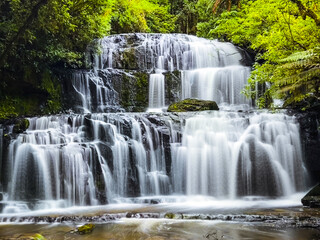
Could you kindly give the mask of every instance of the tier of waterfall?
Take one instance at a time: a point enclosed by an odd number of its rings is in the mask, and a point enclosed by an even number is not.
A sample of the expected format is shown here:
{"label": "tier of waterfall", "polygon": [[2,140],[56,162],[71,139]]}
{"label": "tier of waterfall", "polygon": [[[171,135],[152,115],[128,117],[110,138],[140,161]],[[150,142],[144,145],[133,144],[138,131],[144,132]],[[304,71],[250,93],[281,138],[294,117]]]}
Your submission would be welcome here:
{"label": "tier of waterfall", "polygon": [[284,196],[292,194],[303,189],[304,176],[299,131],[298,126],[291,117],[281,114],[257,114],[250,117],[246,117],[233,113],[216,112],[209,114],[201,114],[187,119],[183,135],[182,142],[173,147],[174,158],[172,172],[174,193],[193,195],[208,195],[223,198],[229,198],[233,199],[240,196]]}
{"label": "tier of waterfall", "polygon": [[[101,49],[97,52],[93,50],[88,55],[88,63],[93,66],[93,71],[74,74],[73,87],[81,100],[83,112],[105,112],[120,104],[115,95],[120,94],[120,98],[127,98],[119,92],[123,89],[117,87],[119,79],[114,77],[114,70],[118,75],[120,70],[126,76],[130,71],[147,73],[149,80],[149,102],[148,107],[154,109],[160,109],[172,103],[172,99],[166,99],[166,91],[170,90],[164,73],[176,71],[180,72],[179,84],[181,93],[176,100],[182,100],[186,98],[195,98],[207,100],[213,100],[218,103],[251,105],[251,101],[247,99],[240,93],[247,83],[251,68],[241,65],[245,58],[242,51],[230,43],[209,40],[181,34],[122,34],[106,37],[96,42]],[[91,81],[95,84],[96,88],[88,86]]]}
{"label": "tier of waterfall", "polygon": [[165,156],[162,137],[144,116],[134,115],[112,115],[97,114],[90,116],[55,116],[30,119],[30,126],[25,134],[20,134],[16,140],[10,144],[8,158],[5,167],[8,174],[4,184],[8,194],[8,200],[13,203],[4,209],[4,212],[10,212],[18,208],[25,209],[27,204],[33,203],[35,208],[49,208],[53,206],[67,207],[78,205],[93,205],[116,202],[118,198],[133,196],[156,194],[169,194],[170,185],[166,170]]}
{"label": "tier of waterfall", "polygon": [[[185,120],[185,126],[173,120],[175,116],[168,114],[160,118],[154,115],[142,114],[115,114],[69,115],[31,118],[28,130],[9,145],[8,160],[3,165],[6,170],[6,178],[2,185],[7,195],[3,212],[8,213],[30,209],[43,209],[55,207],[63,207],[91,205],[131,201],[130,199],[138,197],[154,197],[174,195],[202,195],[225,199],[233,199],[250,195],[271,197],[287,196],[303,189],[304,175],[298,125],[293,118],[282,114],[252,114],[217,112],[203,114],[184,114],[179,117]],[[178,133],[182,127],[182,143]]]}

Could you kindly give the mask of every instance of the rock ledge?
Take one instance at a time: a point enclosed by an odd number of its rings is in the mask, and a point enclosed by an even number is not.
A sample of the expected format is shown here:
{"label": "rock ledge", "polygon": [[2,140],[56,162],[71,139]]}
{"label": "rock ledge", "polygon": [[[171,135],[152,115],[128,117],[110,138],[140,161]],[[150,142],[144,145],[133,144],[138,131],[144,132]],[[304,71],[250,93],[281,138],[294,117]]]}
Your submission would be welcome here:
{"label": "rock ledge", "polygon": [[219,108],[216,102],[214,101],[205,100],[193,99],[188,98],[179,102],[171,104],[168,108],[167,112],[179,112],[198,111],[215,110],[219,110]]}

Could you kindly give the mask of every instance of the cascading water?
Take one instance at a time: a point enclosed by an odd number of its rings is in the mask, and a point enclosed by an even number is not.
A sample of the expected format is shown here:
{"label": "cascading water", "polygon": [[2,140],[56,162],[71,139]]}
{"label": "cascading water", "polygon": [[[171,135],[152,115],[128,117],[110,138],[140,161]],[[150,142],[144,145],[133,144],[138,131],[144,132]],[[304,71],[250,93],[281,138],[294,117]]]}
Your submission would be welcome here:
{"label": "cascading water", "polygon": [[130,102],[125,91],[118,86],[119,76],[138,85],[144,83],[134,78],[133,71],[148,71],[149,97],[149,108],[160,108],[169,105],[167,72],[181,71],[179,99],[193,97],[218,101],[219,107],[224,104],[239,106],[250,106],[251,102],[240,95],[250,73],[249,68],[241,65],[242,55],[236,47],[229,43],[222,43],[184,35],[134,34],[107,37],[99,41],[102,51],[101,55],[93,54],[92,61],[93,70],[73,73],[72,86],[80,100],[81,110],[85,115],[63,115],[29,118],[30,125],[26,132],[20,134],[11,141],[6,156],[2,161],[2,170],[1,189],[6,197],[0,204],[0,208],[5,214],[33,209],[48,209],[54,207],[84,206],[124,202],[154,202],[164,201],[170,197],[200,195],[208,196],[220,199],[232,199],[250,196],[275,197],[284,197],[304,189],[304,171],[298,124],[293,117],[283,114],[225,111],[214,112],[173,114],[167,113],[154,114],[148,113],[92,113],[119,109],[119,104]]}
{"label": "cascading water", "polygon": [[89,72],[83,71],[85,72],[76,72],[72,74],[72,87],[79,97],[81,106],[76,106],[78,111],[85,113],[94,112],[108,112],[114,109],[119,110],[118,95],[112,87],[108,81],[93,72]]}
{"label": "cascading water", "polygon": [[9,195],[7,205],[3,210],[4,214],[29,209],[92,205],[129,201],[124,199],[139,197],[153,197],[163,195],[199,195],[210,196],[222,199],[232,199],[252,195],[256,196],[275,197],[287,196],[303,189],[304,175],[298,125],[293,118],[284,114],[254,113],[209,112],[204,114],[187,114],[179,116],[185,121],[181,144],[177,135],[179,123],[173,122],[171,114],[163,116],[163,120],[157,120],[157,116],[146,114],[102,114],[42,117],[30,119],[30,128],[10,144],[8,160],[4,166],[9,173],[8,178],[3,184]]}
{"label": "cascading water", "polygon": [[[239,94],[246,84],[250,73],[250,68],[242,65],[246,58],[242,52],[232,44],[209,40],[181,34],[123,34],[103,38],[96,43],[100,48],[99,54],[92,50],[88,58],[90,63],[93,67],[93,71],[74,75],[73,87],[79,95],[84,111],[105,112],[109,110],[107,106],[117,106],[119,102],[114,95],[120,94],[124,87],[117,87],[119,79],[114,77],[114,71],[121,72],[126,80],[128,72],[147,72],[149,85],[148,107],[153,110],[160,110],[171,103],[169,93],[172,86],[168,84],[166,73],[180,72],[181,76],[179,83],[179,93],[176,100],[181,100],[187,98],[196,98],[210,100],[214,100],[218,103],[235,104],[245,104],[251,107],[251,101]],[[96,88],[88,86],[90,81],[95,84]]]}
{"label": "cascading water", "polygon": [[5,188],[9,189],[9,201],[17,201],[5,208],[4,212],[18,211],[26,208],[26,204],[36,209],[57,206],[64,207],[78,205],[94,205],[109,202],[116,202],[118,198],[155,194],[169,194],[169,178],[166,173],[166,164],[162,138],[147,119],[138,115],[130,115],[126,116],[116,115],[95,114],[91,116],[58,116],[35,118],[30,119],[30,126],[25,134],[21,134],[10,146],[10,152],[7,164],[7,170],[11,169]]}
{"label": "cascading water", "polygon": [[203,69],[203,68],[194,70],[186,71],[182,73],[182,99],[191,98],[195,98],[209,100],[213,100],[219,103],[225,103],[237,105],[240,104],[245,104],[250,105],[250,100],[246,99],[245,95],[240,94],[241,91],[247,83],[247,80],[250,74],[250,69],[242,66],[230,66],[226,67],[220,67]]}
{"label": "cascading water", "polygon": [[164,75],[160,73],[158,74],[152,74],[150,75],[149,84],[149,108],[152,109],[160,109],[165,106],[164,99],[165,101],[164,82]]}
{"label": "cascading water", "polygon": [[181,144],[174,144],[173,149],[174,156],[172,166],[174,192],[190,195],[208,195],[223,198],[233,198],[252,195],[259,196],[287,196],[303,189],[303,180],[304,174],[300,142],[299,129],[293,118],[282,114],[258,114],[248,117],[242,114],[221,112],[202,114],[187,119]]}

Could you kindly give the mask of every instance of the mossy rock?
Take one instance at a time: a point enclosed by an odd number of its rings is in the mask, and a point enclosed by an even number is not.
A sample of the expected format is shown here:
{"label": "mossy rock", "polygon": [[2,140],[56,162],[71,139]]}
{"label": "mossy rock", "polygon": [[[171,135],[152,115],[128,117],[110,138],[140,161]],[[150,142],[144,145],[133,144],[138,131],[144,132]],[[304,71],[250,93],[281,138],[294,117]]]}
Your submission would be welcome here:
{"label": "mossy rock", "polygon": [[214,101],[205,100],[193,99],[188,98],[179,102],[171,104],[168,108],[167,112],[179,112],[198,111],[215,110],[219,110],[219,108],[216,102]]}
{"label": "mossy rock", "polygon": [[18,119],[16,123],[13,128],[13,133],[21,133],[25,131],[29,126],[30,124],[28,119]]}
{"label": "mossy rock", "polygon": [[184,215],[180,213],[174,214],[176,213],[169,213],[171,212],[167,213],[164,215],[164,218],[171,219],[184,219]]}
{"label": "mossy rock", "polygon": [[17,234],[13,236],[8,238],[4,238],[7,239],[12,239],[27,240],[46,240],[46,238],[42,235],[38,233],[33,235],[25,234]]}
{"label": "mossy rock", "polygon": [[33,237],[34,240],[46,240],[46,238],[40,234],[35,234]]}
{"label": "mossy rock", "polygon": [[173,213],[166,213],[164,217],[170,219],[174,219],[175,218],[175,214]]}
{"label": "mossy rock", "polygon": [[95,225],[90,223],[88,224],[86,224],[82,226],[78,227],[76,232],[79,234],[82,234],[80,235],[91,233],[95,227]]}
{"label": "mossy rock", "polygon": [[304,206],[307,206],[316,208],[320,208],[320,184],[318,184],[318,185],[311,189],[301,200],[301,201]]}

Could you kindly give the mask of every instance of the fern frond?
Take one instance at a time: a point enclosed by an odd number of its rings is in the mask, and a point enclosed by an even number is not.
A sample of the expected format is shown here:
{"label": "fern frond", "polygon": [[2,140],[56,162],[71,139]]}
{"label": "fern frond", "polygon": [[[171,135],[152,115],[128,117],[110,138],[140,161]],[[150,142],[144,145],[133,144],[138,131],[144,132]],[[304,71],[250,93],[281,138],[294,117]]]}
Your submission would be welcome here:
{"label": "fern frond", "polygon": [[299,61],[301,60],[312,59],[317,62],[320,61],[320,47],[315,47],[314,49],[310,49],[310,50],[296,52],[283,59],[281,59],[277,62],[282,63],[287,63]]}
{"label": "fern frond", "polygon": [[320,66],[313,68],[310,69],[288,77],[276,81],[275,84],[278,86],[283,86],[292,84],[297,83],[301,83],[306,82],[313,79],[313,78],[317,78],[320,79]]}
{"label": "fern frond", "polygon": [[288,85],[279,89],[278,92],[279,93],[293,92],[298,93],[296,92],[302,93],[304,94],[309,92],[313,90],[315,86],[315,85],[319,84],[319,81],[311,80],[309,80],[309,81],[301,83],[294,83],[290,85]]}
{"label": "fern frond", "polygon": [[297,69],[308,69],[313,68],[320,67],[320,63],[315,63],[313,60],[309,59],[303,59],[305,60],[301,60],[293,62],[289,62],[282,65],[278,68],[284,69],[288,69],[290,70]]}
{"label": "fern frond", "polygon": [[304,51],[296,52],[283,59],[280,59],[279,62],[282,63],[295,62],[301,60],[307,59],[311,57],[313,55],[313,51],[311,50],[306,50],[308,51]]}

